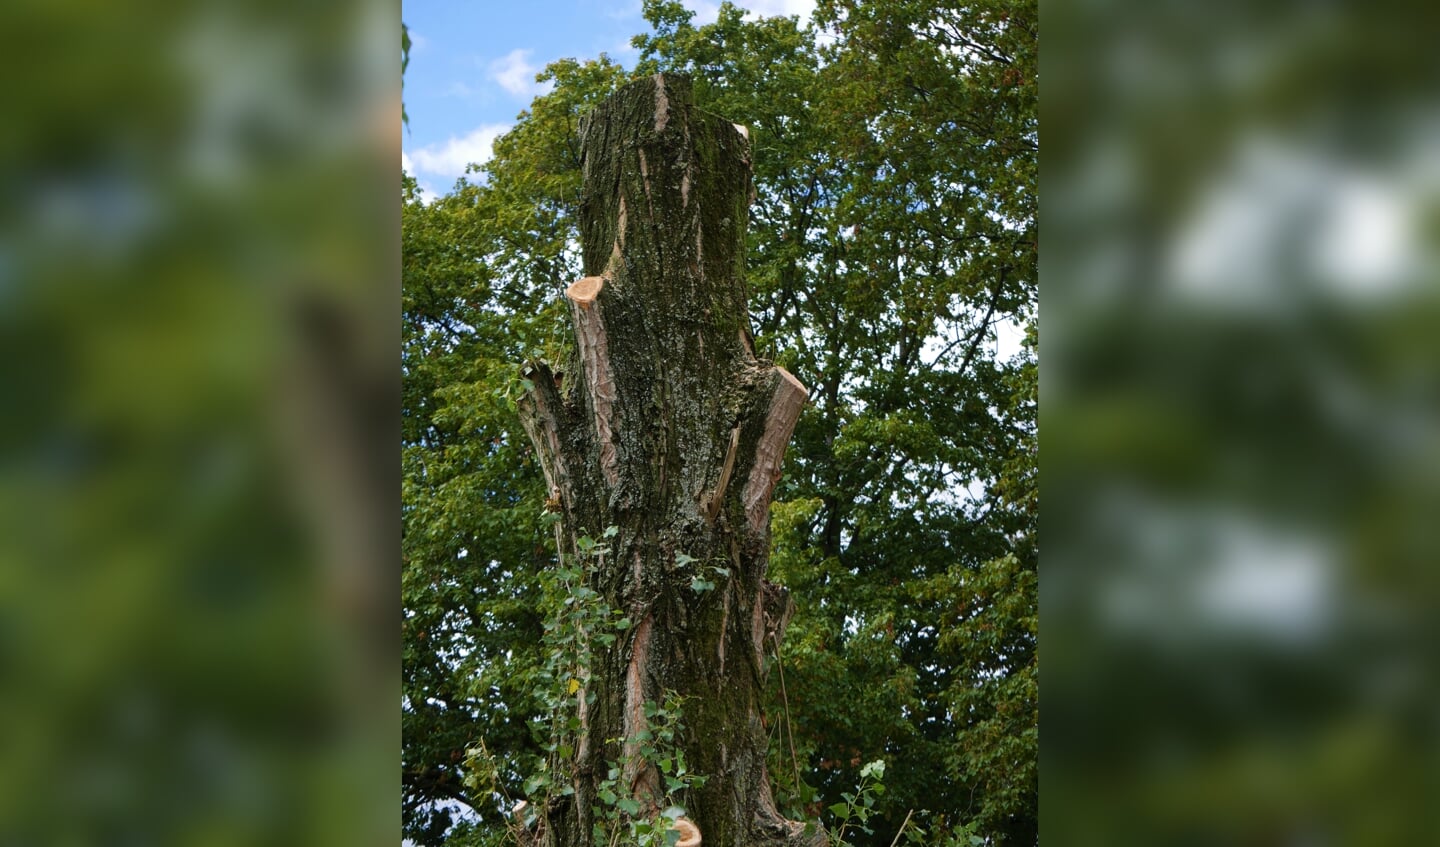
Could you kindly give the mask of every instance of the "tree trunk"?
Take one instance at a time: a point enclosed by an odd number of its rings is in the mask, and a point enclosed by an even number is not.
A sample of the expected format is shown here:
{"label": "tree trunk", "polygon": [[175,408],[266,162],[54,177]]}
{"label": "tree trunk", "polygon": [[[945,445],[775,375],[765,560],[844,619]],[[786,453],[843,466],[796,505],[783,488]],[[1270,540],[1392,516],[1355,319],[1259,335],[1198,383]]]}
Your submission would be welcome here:
{"label": "tree trunk", "polygon": [[[589,847],[598,787],[613,764],[632,758],[648,722],[646,703],[662,703],[671,692],[683,698],[683,732],[674,740],[692,772],[707,779],[684,794],[686,816],[708,847],[821,846],[827,842],[819,828],[784,820],[775,808],[765,763],[767,737],[761,713],[764,680],[793,607],[786,591],[766,580],[769,541],[768,508],[786,446],[808,392],[789,372],[754,358],[742,271],[744,235],[751,192],[748,137],[745,129],[694,108],[688,78],[661,74],[627,85],[581,121],[583,176],[581,227],[585,276],[568,289],[577,344],[564,378],[542,362],[526,363],[531,388],[520,407],[561,519],[557,536],[562,557],[578,556],[577,539],[617,528],[603,560],[587,562],[586,584],[634,623],[612,646],[597,645],[584,685],[576,694],[582,740],[554,772],[573,784],[574,795],[551,797],[530,837],[547,847]],[[656,762],[632,762],[623,768],[620,787],[649,814],[668,803]]]}

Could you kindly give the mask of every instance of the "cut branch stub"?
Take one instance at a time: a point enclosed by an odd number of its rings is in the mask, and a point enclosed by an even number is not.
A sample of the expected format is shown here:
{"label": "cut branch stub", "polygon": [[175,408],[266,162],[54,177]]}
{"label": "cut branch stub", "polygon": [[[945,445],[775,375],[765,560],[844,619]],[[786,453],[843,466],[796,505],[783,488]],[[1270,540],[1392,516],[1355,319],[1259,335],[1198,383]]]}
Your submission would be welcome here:
{"label": "cut branch stub", "polygon": [[571,301],[582,308],[587,309],[593,304],[604,284],[604,278],[600,276],[590,276],[581,278],[567,288],[566,295]]}
{"label": "cut branch stub", "polygon": [[613,420],[616,391],[609,353],[609,342],[600,310],[594,306],[605,284],[602,276],[586,276],[569,286],[565,295],[574,303],[573,313],[577,342],[577,350],[589,395],[599,453],[599,467],[607,483],[612,487],[618,482],[618,458],[613,427]]}
{"label": "cut branch stub", "polygon": [[762,434],[756,446],[755,457],[745,488],[743,499],[747,521],[752,533],[762,533],[766,527],[770,500],[774,487],[781,475],[781,465],[784,453],[799,415],[808,396],[808,392],[800,382],[783,368],[775,367],[773,373],[773,387]]}

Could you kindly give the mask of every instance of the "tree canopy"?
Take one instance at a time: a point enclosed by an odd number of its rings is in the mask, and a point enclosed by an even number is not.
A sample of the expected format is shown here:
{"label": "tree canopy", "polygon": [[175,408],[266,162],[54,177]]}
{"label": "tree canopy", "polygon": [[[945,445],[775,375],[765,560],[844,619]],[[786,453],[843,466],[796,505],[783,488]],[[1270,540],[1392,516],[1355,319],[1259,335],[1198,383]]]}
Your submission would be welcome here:
{"label": "tree canopy", "polygon": [[865,763],[883,758],[887,790],[855,844],[888,844],[909,812],[939,845],[965,831],[1006,845],[1036,842],[1038,763],[1036,319],[1037,23],[1035,3],[820,0],[814,22],[748,16],[727,2],[712,25],[696,26],[678,1],[645,0],[651,31],[635,38],[640,60],[628,70],[607,59],[553,62],[541,76],[554,83],[496,143],[493,160],[428,204],[406,176],[403,215],[403,792],[406,836],[424,845],[505,843],[500,810],[524,796],[523,781],[543,755],[543,575],[555,563],[543,479],[515,410],[526,357],[563,362],[568,327],[560,294],[578,276],[579,120],[597,102],[630,80],[661,71],[689,74],[698,106],[749,128],[755,184],[745,266],[756,354],[786,368],[810,388],[772,505],[772,579],[789,587],[798,605],[769,695],[772,768],[781,805],[815,815],[856,790]]}

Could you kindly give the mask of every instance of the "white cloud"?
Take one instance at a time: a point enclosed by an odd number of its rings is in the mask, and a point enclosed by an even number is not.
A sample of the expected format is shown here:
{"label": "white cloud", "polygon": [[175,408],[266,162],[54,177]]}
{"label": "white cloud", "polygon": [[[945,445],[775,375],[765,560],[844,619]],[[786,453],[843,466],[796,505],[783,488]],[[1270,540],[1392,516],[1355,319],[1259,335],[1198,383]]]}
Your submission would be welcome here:
{"label": "white cloud", "polygon": [[[732,0],[737,6],[750,12],[747,18],[782,16],[798,16],[802,24],[808,21],[815,8],[816,0]],[[714,0],[684,0],[683,5],[688,9],[696,13],[693,23],[697,25],[712,23],[717,19],[720,4]]]}
{"label": "white cloud", "polygon": [[402,149],[401,158],[402,171],[411,177],[416,179],[419,197],[422,203],[428,204],[433,203],[440,195],[429,182],[418,177],[415,165],[409,156]]}
{"label": "white cloud", "polygon": [[814,0],[751,0],[743,1],[738,4],[762,16],[792,15],[799,16],[802,22],[807,21],[813,12],[816,4]]}
{"label": "white cloud", "polygon": [[719,3],[708,0],[685,0],[683,6],[696,14],[691,23],[698,26],[715,22],[718,17]]}
{"label": "white cloud", "polygon": [[423,173],[447,178],[452,181],[465,174],[466,167],[471,164],[483,164],[493,156],[493,143],[498,136],[509,130],[510,126],[505,124],[485,124],[460,137],[451,136],[446,142],[433,144],[414,150],[408,156],[402,151],[402,163],[413,176]]}
{"label": "white cloud", "polygon": [[534,51],[526,49],[516,49],[500,59],[491,62],[488,67],[490,78],[515,97],[524,98],[532,97],[547,90],[549,86],[535,82],[535,75],[539,69],[528,62],[528,56]]}
{"label": "white cloud", "polygon": [[415,164],[403,150],[400,153],[400,169],[414,179],[419,191],[420,201],[427,206],[431,205],[439,196],[434,187],[427,181],[415,176]]}

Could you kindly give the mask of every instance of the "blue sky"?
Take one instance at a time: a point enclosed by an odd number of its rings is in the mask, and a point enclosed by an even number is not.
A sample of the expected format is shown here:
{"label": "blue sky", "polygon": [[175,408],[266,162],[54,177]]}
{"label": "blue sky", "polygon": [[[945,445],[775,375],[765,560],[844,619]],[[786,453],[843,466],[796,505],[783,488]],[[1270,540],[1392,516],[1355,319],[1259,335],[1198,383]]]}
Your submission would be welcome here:
{"label": "blue sky", "polygon": [[[547,63],[565,57],[592,59],[604,52],[624,67],[633,66],[638,53],[629,46],[630,36],[650,30],[641,13],[641,0],[409,0],[402,11],[413,41],[404,94],[410,123],[402,133],[403,165],[430,195],[448,192],[468,164],[488,160],[494,138],[508,129],[541,89],[533,78]],[[798,15],[807,19],[814,6],[813,0],[740,0],[735,4],[763,15]],[[696,13],[696,24],[714,21],[720,0],[684,0],[684,5]]]}

